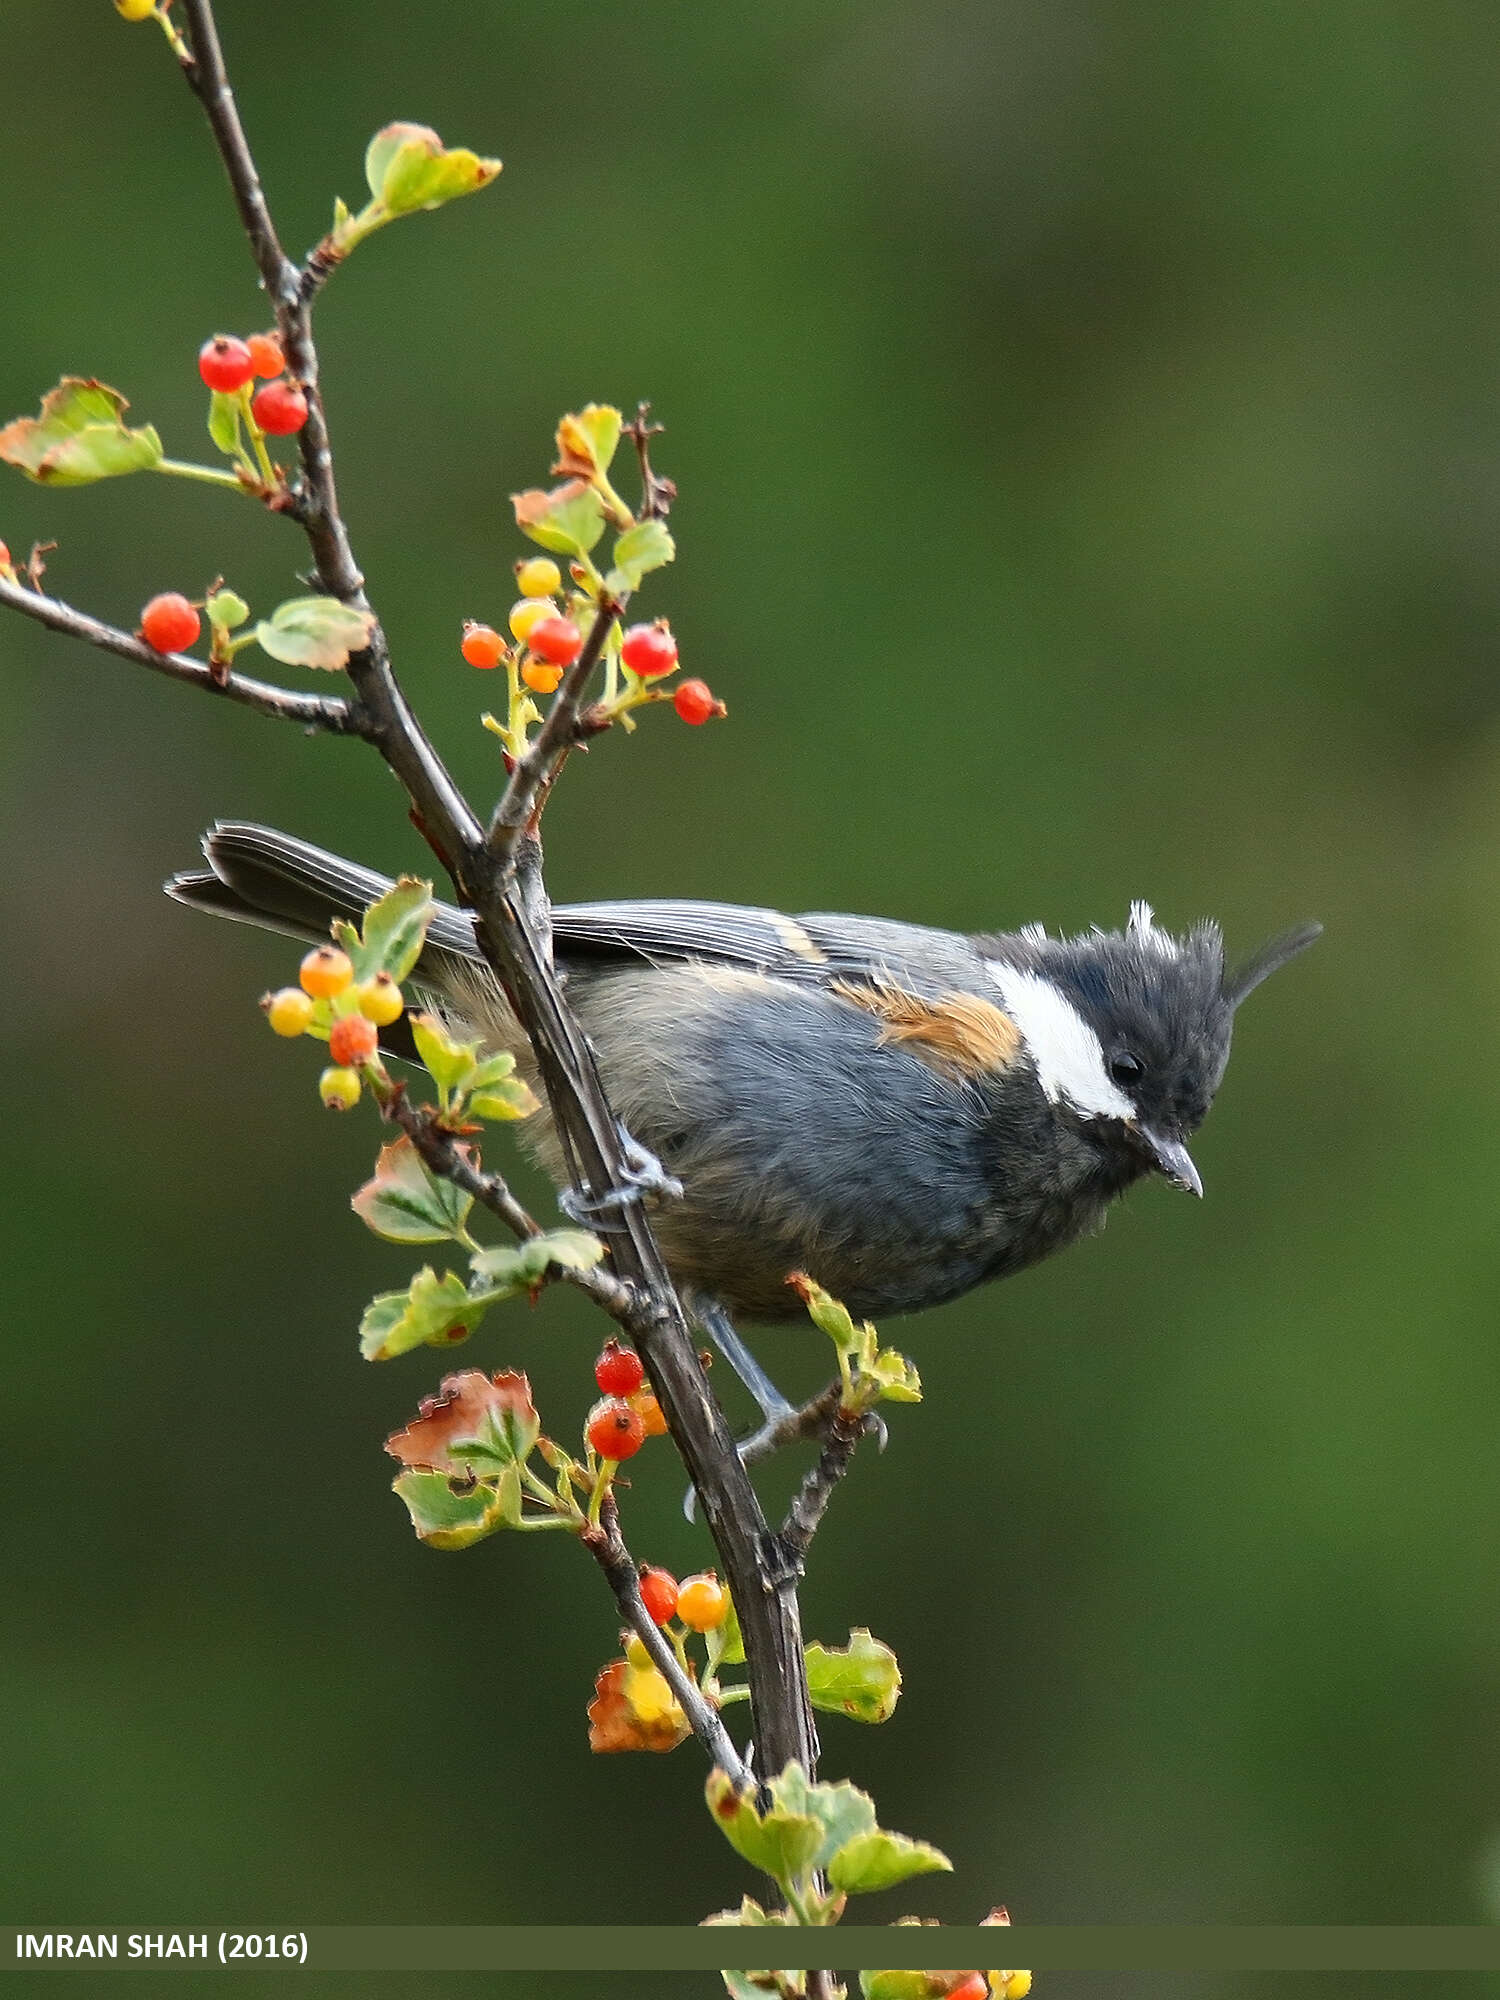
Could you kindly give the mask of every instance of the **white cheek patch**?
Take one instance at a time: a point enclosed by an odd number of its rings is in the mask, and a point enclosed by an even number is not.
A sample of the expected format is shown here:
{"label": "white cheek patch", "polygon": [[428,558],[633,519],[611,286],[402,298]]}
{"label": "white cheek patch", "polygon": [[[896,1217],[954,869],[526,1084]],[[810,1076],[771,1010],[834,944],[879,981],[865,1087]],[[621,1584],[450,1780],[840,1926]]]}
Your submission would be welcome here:
{"label": "white cheek patch", "polygon": [[1048,1100],[1055,1103],[1061,1100],[1083,1116],[1134,1120],[1136,1108],[1109,1078],[1100,1041],[1091,1027],[1052,982],[1038,975],[992,961],[989,969],[1002,997],[1002,1005],[1019,1028]]}

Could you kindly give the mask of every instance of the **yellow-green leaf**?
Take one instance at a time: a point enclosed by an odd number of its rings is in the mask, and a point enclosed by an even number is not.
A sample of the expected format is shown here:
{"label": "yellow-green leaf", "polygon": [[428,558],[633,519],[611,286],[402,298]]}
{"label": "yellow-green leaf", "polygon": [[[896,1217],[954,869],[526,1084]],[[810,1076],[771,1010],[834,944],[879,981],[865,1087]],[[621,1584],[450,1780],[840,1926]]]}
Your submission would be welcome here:
{"label": "yellow-green leaf", "polygon": [[122,420],[127,400],[109,386],[90,378],[64,377],[43,399],[38,417],[19,417],[0,430],[0,462],[11,463],[36,483],[70,487],[152,468],[161,463],[164,454],[158,433],[151,425],[131,430]]}

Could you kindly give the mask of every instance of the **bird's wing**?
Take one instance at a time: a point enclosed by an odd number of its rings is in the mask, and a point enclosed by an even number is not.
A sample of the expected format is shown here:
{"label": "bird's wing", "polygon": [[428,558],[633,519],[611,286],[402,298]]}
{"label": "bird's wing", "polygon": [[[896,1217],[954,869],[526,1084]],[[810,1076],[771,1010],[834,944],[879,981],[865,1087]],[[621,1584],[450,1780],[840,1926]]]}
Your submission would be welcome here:
{"label": "bird's wing", "polygon": [[824,912],[792,917],[770,909],[691,901],[636,901],[569,905],[554,910],[553,925],[559,951],[564,957],[636,957],[655,964],[688,961],[730,966],[807,986],[880,978],[926,992],[987,985],[983,964],[970,940],[954,933],[891,921]]}

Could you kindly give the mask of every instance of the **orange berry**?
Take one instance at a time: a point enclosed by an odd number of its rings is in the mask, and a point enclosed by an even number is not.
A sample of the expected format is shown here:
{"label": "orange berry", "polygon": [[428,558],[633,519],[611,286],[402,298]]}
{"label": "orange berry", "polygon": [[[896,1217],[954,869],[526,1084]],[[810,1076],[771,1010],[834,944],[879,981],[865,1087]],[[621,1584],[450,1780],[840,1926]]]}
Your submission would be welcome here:
{"label": "orange berry", "polygon": [[376,1053],[378,1039],[377,1026],[360,1011],[342,1016],[332,1024],[329,1039],[329,1052],[336,1066],[353,1066],[369,1061]]}
{"label": "orange berry", "polygon": [[628,1400],[631,1406],[641,1416],[647,1437],[665,1435],[668,1429],[666,1418],[654,1393],[649,1387],[644,1387],[629,1396]]}
{"label": "orange berry", "polygon": [[684,722],[697,726],[716,716],[722,717],[728,713],[724,703],[716,698],[706,683],[700,679],[689,679],[678,686],[673,695],[673,704],[679,716]]}
{"label": "orange berry", "polygon": [[199,636],[201,621],[197,610],[181,593],[167,592],[152,598],[141,611],[140,634],[155,651],[164,654],[180,651],[193,644]]}
{"label": "orange berry", "polygon": [[249,335],[246,342],[255,376],[263,378],[273,378],[283,372],[286,364],[278,336],[270,333]]}
{"label": "orange berry", "polygon": [[467,663],[478,669],[492,669],[498,666],[505,653],[504,641],[492,627],[469,620],[464,626],[461,641],[461,653]]}
{"label": "orange berry", "polygon": [[304,992],[315,998],[332,998],[342,992],[352,981],[353,965],[347,954],[335,945],[320,945],[305,956],[299,968],[299,982]]}
{"label": "orange berry", "polygon": [[600,1458],[619,1462],[635,1455],[645,1441],[645,1432],[641,1417],[627,1404],[611,1397],[597,1403],[590,1412],[585,1428],[586,1441]]}
{"label": "orange berry", "polygon": [[725,1622],[730,1606],[729,1594],[714,1571],[688,1577],[678,1586],[677,1615],[690,1628],[699,1632],[714,1630]]}
{"label": "orange berry", "polygon": [[521,669],[521,677],[526,686],[536,692],[546,695],[554,694],[563,676],[564,668],[529,658]]}

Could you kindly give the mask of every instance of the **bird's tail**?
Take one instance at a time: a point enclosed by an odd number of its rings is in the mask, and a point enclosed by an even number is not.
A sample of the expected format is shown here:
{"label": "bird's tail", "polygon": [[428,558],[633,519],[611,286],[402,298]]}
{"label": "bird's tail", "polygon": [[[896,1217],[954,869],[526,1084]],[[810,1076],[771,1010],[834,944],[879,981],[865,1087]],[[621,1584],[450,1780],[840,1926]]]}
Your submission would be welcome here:
{"label": "bird's tail", "polygon": [[[315,943],[328,939],[331,922],[341,918],[357,924],[365,908],[393,886],[390,878],[278,831],[248,822],[217,822],[202,838],[208,869],[177,874],[164,885],[167,895],[192,908]],[[418,983],[443,992],[472,990],[479,958],[470,917],[450,905],[439,903],[429,928],[427,944],[414,972]]]}

